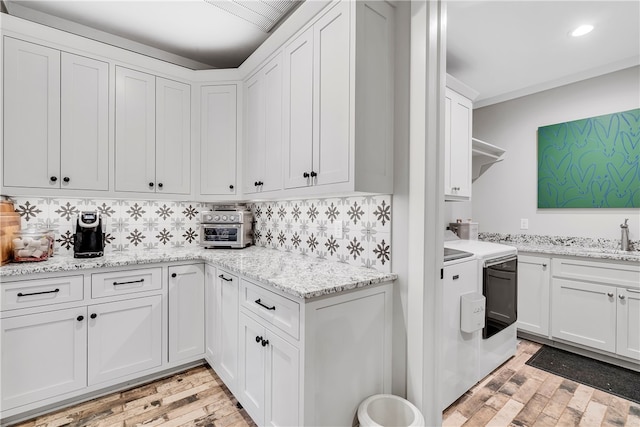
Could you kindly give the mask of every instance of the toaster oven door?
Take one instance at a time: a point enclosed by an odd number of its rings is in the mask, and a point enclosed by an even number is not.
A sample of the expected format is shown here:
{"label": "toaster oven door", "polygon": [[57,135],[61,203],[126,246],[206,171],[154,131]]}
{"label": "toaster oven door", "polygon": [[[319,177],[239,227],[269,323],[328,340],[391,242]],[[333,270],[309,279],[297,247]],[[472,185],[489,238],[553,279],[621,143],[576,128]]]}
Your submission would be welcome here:
{"label": "toaster oven door", "polygon": [[241,246],[242,232],[242,224],[205,224],[201,226],[201,237],[200,241],[203,246],[210,247],[237,247]]}

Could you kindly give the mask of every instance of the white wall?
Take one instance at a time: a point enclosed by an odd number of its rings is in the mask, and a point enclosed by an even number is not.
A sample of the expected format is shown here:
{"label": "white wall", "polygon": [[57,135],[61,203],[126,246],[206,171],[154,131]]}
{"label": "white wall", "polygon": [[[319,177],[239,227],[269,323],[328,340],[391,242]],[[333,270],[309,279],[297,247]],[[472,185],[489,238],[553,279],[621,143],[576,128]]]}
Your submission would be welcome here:
{"label": "white wall", "polygon": [[[479,222],[479,231],[484,232],[513,233],[616,239],[620,238],[620,225],[626,217],[630,219],[630,239],[635,240],[640,238],[640,209],[537,209],[537,127],[633,109],[640,107],[640,67],[633,67],[628,69],[497,104],[474,110],[473,123],[473,136],[507,150],[506,159],[492,166],[473,183],[471,209],[468,203],[454,206],[449,202],[446,218],[470,217]],[[520,218],[529,219],[529,230],[520,230]]]}

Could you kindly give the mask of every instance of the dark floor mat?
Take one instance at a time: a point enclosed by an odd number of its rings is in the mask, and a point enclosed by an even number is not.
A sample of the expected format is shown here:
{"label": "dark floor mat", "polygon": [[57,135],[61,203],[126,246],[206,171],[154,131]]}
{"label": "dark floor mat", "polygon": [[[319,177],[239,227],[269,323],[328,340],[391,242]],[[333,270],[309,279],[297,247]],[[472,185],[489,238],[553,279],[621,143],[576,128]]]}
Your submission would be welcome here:
{"label": "dark floor mat", "polygon": [[576,354],[544,345],[525,363],[531,366],[571,380],[606,392],[640,404],[640,373]]}

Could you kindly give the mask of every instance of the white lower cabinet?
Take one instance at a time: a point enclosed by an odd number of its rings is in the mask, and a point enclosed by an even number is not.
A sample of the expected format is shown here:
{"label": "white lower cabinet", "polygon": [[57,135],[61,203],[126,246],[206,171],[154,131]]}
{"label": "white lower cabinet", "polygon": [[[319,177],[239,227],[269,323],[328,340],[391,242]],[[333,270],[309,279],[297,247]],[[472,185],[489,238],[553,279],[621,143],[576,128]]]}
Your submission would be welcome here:
{"label": "white lower cabinet", "polygon": [[616,349],[617,354],[638,360],[640,361],[640,289],[635,289],[617,288],[617,295],[618,302],[617,313],[617,326]]}
{"label": "white lower cabinet", "polygon": [[523,331],[547,337],[549,336],[549,312],[550,290],[550,278],[551,262],[550,258],[545,256],[524,255],[518,254],[518,286],[517,329]]}
{"label": "white lower cabinet", "polygon": [[553,337],[566,340],[609,352],[615,352],[616,320],[616,291],[613,287],[583,282],[554,278],[552,284],[553,288],[552,305],[553,320],[552,333]]}
{"label": "white lower cabinet", "polygon": [[629,263],[601,262],[572,259],[554,258],[552,262],[551,329],[552,338],[578,344],[620,356],[640,361],[640,287],[640,265]]}
{"label": "white lower cabinet", "polygon": [[258,425],[281,426],[291,426],[299,424],[298,408],[300,403],[299,382],[299,366],[300,360],[298,348],[280,337],[261,323],[242,311],[239,320],[240,343],[239,348],[239,365],[238,378],[239,398],[247,412]]}
{"label": "white lower cabinet", "polygon": [[214,277],[207,277],[208,301],[213,312],[207,316],[214,325],[208,324],[211,329],[207,336],[207,353],[211,353],[210,360],[213,368],[232,393],[236,393],[238,365],[238,319],[239,305],[238,301],[239,289],[239,281],[237,276],[218,268]]}
{"label": "white lower cabinet", "polygon": [[88,363],[88,384],[91,385],[160,366],[162,362],[162,311],[162,295],[148,297],[89,306]]}
{"label": "white lower cabinet", "polygon": [[81,389],[87,385],[86,369],[87,365],[87,307],[74,308],[6,318],[1,321],[2,356],[1,361],[1,407],[5,410]]}
{"label": "white lower cabinet", "polygon": [[168,303],[169,315],[169,362],[184,360],[201,358],[205,350],[205,293],[204,270],[203,264],[193,264],[195,265],[175,266],[169,267],[168,271],[169,275]]}

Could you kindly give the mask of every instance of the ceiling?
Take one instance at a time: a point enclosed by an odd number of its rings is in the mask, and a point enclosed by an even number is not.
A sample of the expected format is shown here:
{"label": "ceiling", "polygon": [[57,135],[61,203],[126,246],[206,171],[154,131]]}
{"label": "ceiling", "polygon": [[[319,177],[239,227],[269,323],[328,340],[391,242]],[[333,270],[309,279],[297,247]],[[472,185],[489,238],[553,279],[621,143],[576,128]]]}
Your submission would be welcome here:
{"label": "ceiling", "polygon": [[[448,15],[447,32],[447,72],[479,92],[474,108],[495,103],[640,64],[640,1],[477,1],[449,1],[447,11]],[[576,39],[568,34],[580,24],[590,24],[595,27],[592,32]]]}
{"label": "ceiling", "polygon": [[[479,92],[474,106],[480,107],[640,64],[640,1],[573,1],[523,1],[449,0],[447,4],[447,72]],[[10,14],[68,31],[194,69],[226,68],[239,66],[272,32],[264,31],[270,24],[264,17],[289,6],[293,9],[284,12],[285,19],[303,0],[3,0]],[[581,23],[590,23],[596,27],[591,33],[580,38],[571,38],[568,33]]]}
{"label": "ceiling", "polygon": [[287,17],[301,2],[300,0],[3,0],[9,14],[67,31],[194,69],[228,68],[237,67],[271,34],[283,17]]}

